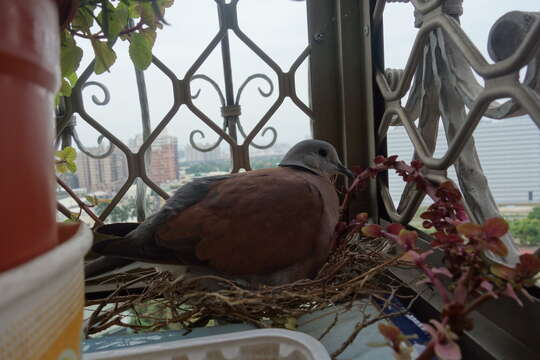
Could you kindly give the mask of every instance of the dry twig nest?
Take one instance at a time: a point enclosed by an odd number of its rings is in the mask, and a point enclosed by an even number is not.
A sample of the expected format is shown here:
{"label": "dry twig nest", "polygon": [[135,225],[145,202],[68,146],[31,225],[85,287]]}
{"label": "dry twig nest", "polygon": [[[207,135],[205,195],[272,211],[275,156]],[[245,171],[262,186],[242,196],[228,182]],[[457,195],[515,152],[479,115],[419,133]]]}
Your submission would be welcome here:
{"label": "dry twig nest", "polygon": [[[316,278],[279,286],[269,287],[265,286],[255,290],[246,290],[230,280],[209,276],[177,280],[167,272],[146,271],[119,274],[105,281],[117,283],[117,288],[108,297],[97,300],[88,300],[86,305],[94,310],[87,321],[86,334],[90,335],[98,333],[115,325],[130,328],[136,331],[155,331],[167,329],[190,329],[200,326],[207,326],[214,320],[232,322],[247,322],[259,327],[294,327],[294,318],[339,304],[352,304],[355,300],[368,297],[376,298],[384,302],[378,317],[359,319],[354,336],[364,327],[381,319],[402,314],[402,312],[388,314],[387,307],[401,284],[387,272],[390,267],[404,265],[397,256],[388,253],[389,244],[387,240],[362,238],[355,234],[349,236],[348,241],[333,252]],[[199,282],[209,278],[220,281],[224,288],[218,291],[205,291]],[[130,289],[135,283],[143,286],[142,292],[130,294]]]}

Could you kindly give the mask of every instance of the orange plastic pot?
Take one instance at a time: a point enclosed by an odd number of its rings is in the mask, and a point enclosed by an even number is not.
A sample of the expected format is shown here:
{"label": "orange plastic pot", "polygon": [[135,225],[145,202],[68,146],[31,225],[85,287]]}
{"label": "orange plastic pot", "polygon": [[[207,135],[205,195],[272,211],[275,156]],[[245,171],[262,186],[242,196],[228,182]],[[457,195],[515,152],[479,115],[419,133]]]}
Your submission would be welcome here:
{"label": "orange plastic pot", "polygon": [[0,32],[2,39],[0,43],[0,168],[2,169],[0,179],[0,272],[7,270],[25,262],[57,246],[57,232],[55,220],[55,203],[53,153],[53,134],[54,126],[53,111],[54,95],[59,86],[59,29],[57,4],[55,0],[25,0],[23,1],[0,1]]}

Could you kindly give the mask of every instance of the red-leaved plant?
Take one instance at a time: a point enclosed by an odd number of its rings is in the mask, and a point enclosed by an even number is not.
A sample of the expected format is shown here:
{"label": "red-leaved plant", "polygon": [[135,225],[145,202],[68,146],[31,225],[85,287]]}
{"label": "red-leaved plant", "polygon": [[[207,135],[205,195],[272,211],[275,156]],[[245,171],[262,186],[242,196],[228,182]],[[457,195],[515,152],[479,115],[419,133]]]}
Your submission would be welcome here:
{"label": "red-leaved plant", "polygon": [[[422,215],[424,229],[435,229],[430,247],[443,251],[444,267],[434,267],[428,264],[427,259],[435,250],[422,251],[417,246],[417,232],[407,230],[400,224],[393,223],[384,227],[377,224],[368,224],[368,214],[364,213],[357,215],[351,222],[339,224],[337,230],[338,241],[353,232],[361,232],[364,236],[374,238],[386,238],[392,240],[404,250],[403,258],[414,263],[426,277],[424,281],[432,285],[440,295],[443,302],[443,307],[440,319],[431,319],[429,324],[424,324],[425,330],[431,335],[431,339],[418,359],[432,359],[435,354],[440,359],[461,360],[461,350],[456,341],[464,331],[472,329],[473,323],[469,314],[485,301],[503,296],[509,297],[523,305],[516,293],[521,293],[533,302],[534,298],[524,288],[534,285],[535,277],[540,271],[540,258],[530,254],[521,255],[519,263],[513,268],[491,262],[484,257],[483,253],[488,250],[500,256],[507,255],[508,249],[500,238],[508,232],[508,223],[502,218],[490,218],[483,224],[471,223],[465,209],[461,194],[450,180],[437,186],[421,174],[422,163],[418,161],[412,161],[410,165],[402,161],[398,161],[396,156],[387,157],[377,156],[372,167],[356,172],[357,176],[344,196],[343,208],[347,207],[350,195],[358,189],[365,187],[370,178],[375,178],[379,173],[393,169],[407,182],[415,183],[417,188],[425,192],[434,202]],[[400,344],[405,338],[397,328],[392,325],[385,325],[379,330],[393,349],[397,359],[410,359],[410,350]],[[442,278],[448,278],[444,284]]]}

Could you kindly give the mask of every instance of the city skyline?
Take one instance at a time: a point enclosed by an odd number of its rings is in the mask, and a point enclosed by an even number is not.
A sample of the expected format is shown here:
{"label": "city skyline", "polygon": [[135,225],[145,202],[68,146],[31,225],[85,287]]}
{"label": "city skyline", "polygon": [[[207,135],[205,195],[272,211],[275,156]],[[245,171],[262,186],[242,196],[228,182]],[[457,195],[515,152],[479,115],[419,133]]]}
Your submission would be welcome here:
{"label": "city skyline", "polygon": [[[182,165],[187,166],[191,163],[210,161],[221,161],[230,159],[228,145],[222,145],[209,152],[202,152],[187,144],[182,147],[178,142],[178,138],[165,132],[157,137],[150,148],[149,166],[147,170],[149,178],[158,185],[182,181],[180,171]],[[79,150],[76,160],[77,170],[75,174],[61,174],[61,178],[72,188],[81,188],[90,193],[102,192],[111,193],[117,192],[128,178],[128,167],[125,155],[114,145],[109,155],[104,157],[92,157]],[[277,143],[268,149],[260,149],[252,148],[250,155],[253,159],[262,156],[283,156],[292,145],[285,143]],[[124,141],[133,153],[138,152],[143,142],[143,137],[141,133]],[[108,149],[108,144],[102,143],[95,147],[87,148],[86,151],[95,154],[105,154]],[[209,147],[211,144],[203,144],[202,147]]]}

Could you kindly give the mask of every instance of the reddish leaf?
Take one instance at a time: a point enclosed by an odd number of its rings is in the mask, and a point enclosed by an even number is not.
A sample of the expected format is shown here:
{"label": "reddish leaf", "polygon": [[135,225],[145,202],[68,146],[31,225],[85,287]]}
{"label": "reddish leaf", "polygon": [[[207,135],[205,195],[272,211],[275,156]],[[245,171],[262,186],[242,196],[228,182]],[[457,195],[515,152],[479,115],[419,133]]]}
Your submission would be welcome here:
{"label": "reddish leaf", "polygon": [[420,215],[420,217],[423,219],[432,220],[434,217],[433,213],[429,212],[425,212]]}
{"label": "reddish leaf", "polygon": [[392,234],[395,235],[399,235],[403,228],[403,227],[401,224],[393,223],[389,225],[388,225],[386,229],[387,232]]}
{"label": "reddish leaf", "polygon": [[508,223],[504,219],[500,218],[491,218],[486,220],[483,227],[484,232],[487,237],[501,237],[507,233],[509,228]]}
{"label": "reddish leaf", "polygon": [[385,156],[379,155],[375,157],[374,162],[376,164],[380,164],[385,162],[386,160]]}
{"label": "reddish leaf", "polygon": [[516,270],[512,268],[499,264],[492,264],[490,268],[491,273],[501,278],[506,280],[510,280],[514,279],[516,274]]}
{"label": "reddish leaf", "polygon": [[456,227],[457,231],[461,234],[467,237],[475,237],[479,236],[483,233],[483,229],[482,226],[476,224],[470,223],[464,223],[466,224],[461,224]]}
{"label": "reddish leaf", "polygon": [[433,227],[433,223],[429,221],[424,221],[422,224],[422,225],[425,229],[429,229]]}
{"label": "reddish leaf", "polygon": [[411,166],[415,168],[417,170],[421,169],[423,167],[423,163],[421,161],[417,160],[413,160],[411,163]]}
{"label": "reddish leaf", "polygon": [[468,272],[464,272],[459,279],[454,290],[454,300],[457,304],[464,305],[467,299],[468,292],[467,290],[466,281],[468,276]]}
{"label": "reddish leaf", "polygon": [[386,324],[382,322],[381,321],[378,325],[379,332],[387,339],[393,342],[397,341],[401,333],[400,329],[395,326],[391,324]]}
{"label": "reddish leaf", "polygon": [[457,335],[452,332],[449,327],[444,325],[437,321],[433,319],[429,321],[435,326],[424,324],[425,330],[430,334],[432,339],[431,341],[434,345],[435,353],[439,359],[448,360],[461,360],[461,352],[459,347],[455,341],[457,339]]}
{"label": "reddish leaf", "polygon": [[486,280],[483,280],[480,285],[480,287],[489,292],[492,292],[493,290],[493,284],[490,282]]}
{"label": "reddish leaf", "polygon": [[398,157],[398,155],[393,155],[389,157],[384,162],[385,165],[389,166],[393,166],[395,164]]}
{"label": "reddish leaf", "polygon": [[383,236],[382,231],[382,227],[379,225],[375,224],[372,224],[365,226],[362,228],[362,232],[365,236],[374,238]]}
{"label": "reddish leaf", "polygon": [[399,236],[397,240],[398,243],[407,250],[409,250],[415,248],[418,235],[415,231],[409,231],[405,229],[403,229],[399,232]]}
{"label": "reddish leaf", "polygon": [[496,237],[494,237],[487,240],[487,248],[493,252],[494,253],[500,256],[506,256],[508,253],[508,249],[506,246],[503,241]]}
{"label": "reddish leaf", "polygon": [[456,342],[452,341],[445,342],[437,342],[435,345],[435,353],[439,359],[450,360],[459,360],[462,358],[461,351],[459,346]]}
{"label": "reddish leaf", "polygon": [[407,254],[409,254],[407,256],[412,259],[412,261],[418,264],[420,264],[424,263],[427,257],[433,253],[433,251],[432,250],[428,250],[422,253],[419,253],[413,250],[411,250],[406,253]]}
{"label": "reddish leaf", "polygon": [[540,270],[540,258],[532,254],[524,254],[519,257],[520,261],[516,267],[517,272],[524,278],[531,278],[537,274]]}
{"label": "reddish leaf", "polygon": [[437,268],[432,268],[431,271],[436,275],[443,275],[449,278],[452,278],[452,275],[448,269],[444,267],[441,267]]}

